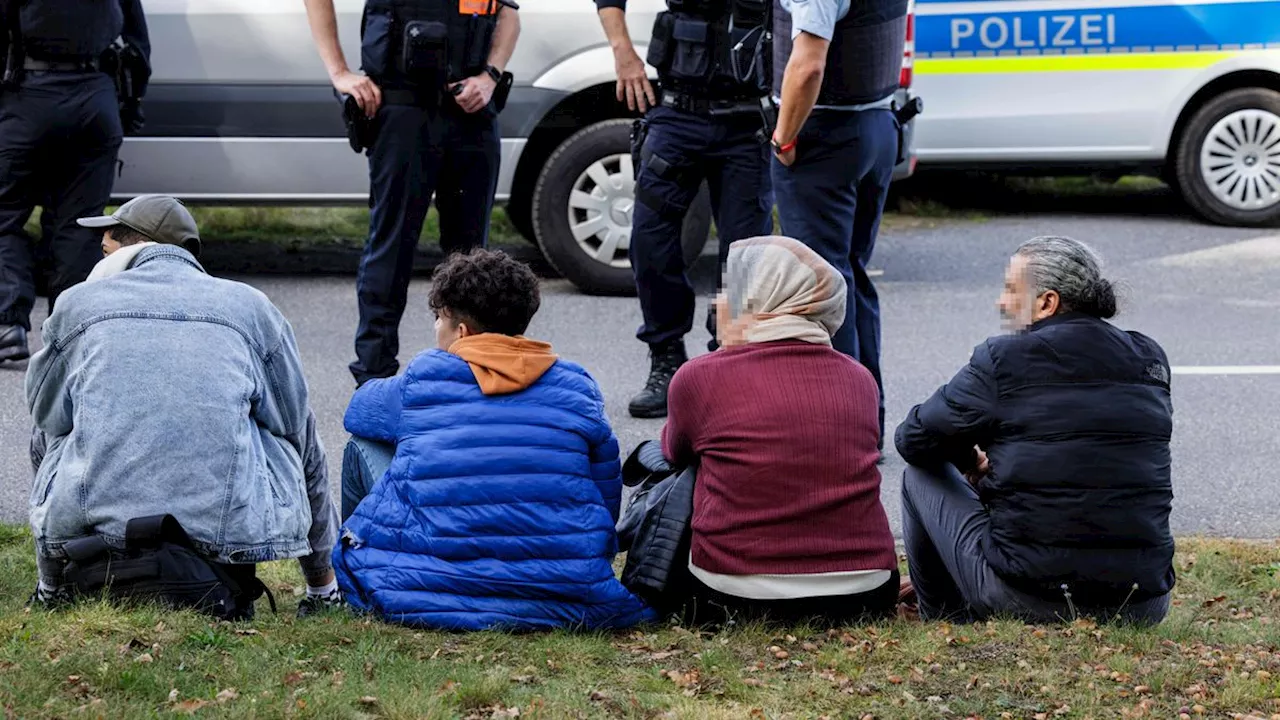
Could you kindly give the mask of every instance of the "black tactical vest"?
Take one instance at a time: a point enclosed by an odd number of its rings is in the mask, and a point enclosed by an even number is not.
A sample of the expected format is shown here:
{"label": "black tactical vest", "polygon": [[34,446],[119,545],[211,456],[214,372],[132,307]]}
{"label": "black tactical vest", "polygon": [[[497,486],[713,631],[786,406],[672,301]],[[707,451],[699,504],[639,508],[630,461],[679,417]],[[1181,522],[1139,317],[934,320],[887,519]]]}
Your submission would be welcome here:
{"label": "black tactical vest", "polygon": [[500,5],[496,0],[367,0],[361,26],[361,69],[382,87],[441,90],[448,84],[481,74],[487,65]]}
{"label": "black tactical vest", "polygon": [[[828,52],[823,81],[817,104],[837,106],[857,105],[878,101],[893,93],[899,86],[907,28],[908,0],[853,0],[849,13],[836,24]],[[774,93],[780,96],[784,71],[792,49],[792,24],[790,14],[783,10],[778,0],[772,0],[774,7]]]}
{"label": "black tactical vest", "polygon": [[124,23],[123,12],[117,0],[26,0],[18,11],[23,47],[27,55],[37,59],[49,61],[98,58],[122,32]]}
{"label": "black tactical vest", "polygon": [[771,72],[771,0],[667,0],[668,11],[659,13],[652,32],[647,57],[648,63],[658,70],[659,77],[665,87],[710,98],[756,99],[768,95]]}

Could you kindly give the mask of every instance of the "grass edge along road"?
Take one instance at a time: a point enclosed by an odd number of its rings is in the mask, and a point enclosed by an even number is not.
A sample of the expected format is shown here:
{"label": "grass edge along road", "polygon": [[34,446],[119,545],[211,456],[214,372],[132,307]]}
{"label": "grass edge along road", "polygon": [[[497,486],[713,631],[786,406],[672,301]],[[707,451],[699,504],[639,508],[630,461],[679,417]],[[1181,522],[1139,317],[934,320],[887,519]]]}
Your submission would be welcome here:
{"label": "grass edge along road", "polygon": [[1040,627],[1005,621],[966,626],[900,622],[822,632],[808,627],[736,627],[714,634],[665,625],[623,633],[455,634],[416,631],[339,613],[300,621],[292,615],[302,582],[293,562],[264,565],[261,573],[280,601],[280,613],[272,616],[264,598],[253,623],[218,624],[196,615],[143,607],[125,611],[93,602],[55,613],[24,609],[35,578],[31,536],[25,529],[0,526],[0,705],[6,718],[138,718],[188,716],[234,718],[662,718],[1028,718],[1280,718],[1280,544],[1187,538],[1178,542],[1176,604],[1165,624],[1147,630],[1076,623]]}

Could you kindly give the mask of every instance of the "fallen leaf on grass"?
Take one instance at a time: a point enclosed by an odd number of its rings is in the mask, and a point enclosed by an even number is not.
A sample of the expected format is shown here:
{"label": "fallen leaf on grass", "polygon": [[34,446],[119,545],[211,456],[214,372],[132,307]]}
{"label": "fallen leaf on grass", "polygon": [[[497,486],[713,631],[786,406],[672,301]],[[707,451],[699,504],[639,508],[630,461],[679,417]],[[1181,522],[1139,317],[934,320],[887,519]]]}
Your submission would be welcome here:
{"label": "fallen leaf on grass", "polygon": [[218,703],[223,704],[235,700],[239,698],[239,693],[233,688],[227,688],[218,693],[216,697]]}
{"label": "fallen leaf on grass", "polygon": [[179,691],[175,688],[170,691],[168,698],[168,702],[172,704],[178,701],[179,695]]}
{"label": "fallen leaf on grass", "polygon": [[250,628],[248,629],[237,629],[234,631],[236,635],[245,636],[254,636],[261,635],[260,631]]}
{"label": "fallen leaf on grass", "polygon": [[610,696],[604,692],[598,691],[594,691],[590,694],[589,699],[593,702],[604,702],[609,700]]}
{"label": "fallen leaf on grass", "polygon": [[903,683],[903,679],[899,676],[895,675],[889,675],[887,679],[889,683],[896,685]]}
{"label": "fallen leaf on grass", "polygon": [[173,708],[177,712],[188,714],[193,714],[210,704],[207,700],[193,699],[177,703]]}
{"label": "fallen leaf on grass", "polygon": [[752,687],[762,687],[766,684],[758,678],[746,678],[742,683],[746,685]]}
{"label": "fallen leaf on grass", "polygon": [[1207,608],[1212,607],[1213,605],[1221,603],[1227,599],[1227,595],[1220,595],[1213,598],[1207,600],[1202,603],[1202,607]]}
{"label": "fallen leaf on grass", "polygon": [[378,705],[379,702],[377,698],[373,696],[364,696],[359,699],[359,704],[370,707]]}
{"label": "fallen leaf on grass", "polygon": [[154,660],[153,656],[149,653],[145,653],[135,658],[134,662],[144,664],[152,663]]}

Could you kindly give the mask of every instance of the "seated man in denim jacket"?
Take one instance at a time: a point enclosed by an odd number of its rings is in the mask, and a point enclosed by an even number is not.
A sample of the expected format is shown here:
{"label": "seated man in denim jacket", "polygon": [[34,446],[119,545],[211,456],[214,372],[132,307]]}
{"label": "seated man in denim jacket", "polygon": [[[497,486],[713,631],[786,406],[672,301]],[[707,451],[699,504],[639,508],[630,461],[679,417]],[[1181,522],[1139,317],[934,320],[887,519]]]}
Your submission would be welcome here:
{"label": "seated man in denim jacket", "polygon": [[35,425],[32,454],[37,467],[30,512],[40,576],[35,600],[46,607],[64,601],[73,578],[65,577],[67,542],[96,534],[112,546],[121,547],[129,519],[172,514],[187,531],[198,553],[210,562],[240,567],[285,558],[299,558],[309,588],[299,615],[340,601],[329,559],[337,535],[338,515],[330,497],[324,450],[317,436],[292,327],[264,294],[246,285],[209,277],[188,248],[199,250],[195,221],[177,199],[149,195],[128,202],[109,217],[82,219],[80,225],[105,228],[104,259],[87,281],[66,291],[43,327],[43,349],[31,358],[25,392]]}

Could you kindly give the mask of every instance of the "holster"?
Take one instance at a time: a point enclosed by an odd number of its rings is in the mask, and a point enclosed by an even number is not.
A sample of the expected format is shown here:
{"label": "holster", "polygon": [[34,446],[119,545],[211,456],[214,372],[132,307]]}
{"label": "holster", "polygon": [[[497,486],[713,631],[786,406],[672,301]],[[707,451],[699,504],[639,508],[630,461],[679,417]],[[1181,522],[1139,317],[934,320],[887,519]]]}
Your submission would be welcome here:
{"label": "holster", "polygon": [[648,133],[648,122],[646,118],[641,117],[634,120],[630,132],[630,151],[633,167],[633,181],[638,179],[641,167],[643,157],[642,152]]}
{"label": "holster", "polygon": [[334,93],[340,103],[342,115],[348,141],[353,151],[359,154],[363,152],[367,155],[373,144],[373,124],[361,109],[354,96],[338,93],[335,89]]}
{"label": "holster", "polygon": [[120,37],[99,57],[99,69],[112,78],[116,90],[123,128],[126,135],[133,135],[140,131],[145,123],[145,117],[141,108],[141,100],[145,95],[151,72],[149,63],[146,58],[137,48],[127,44]]}

